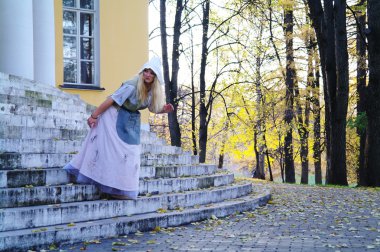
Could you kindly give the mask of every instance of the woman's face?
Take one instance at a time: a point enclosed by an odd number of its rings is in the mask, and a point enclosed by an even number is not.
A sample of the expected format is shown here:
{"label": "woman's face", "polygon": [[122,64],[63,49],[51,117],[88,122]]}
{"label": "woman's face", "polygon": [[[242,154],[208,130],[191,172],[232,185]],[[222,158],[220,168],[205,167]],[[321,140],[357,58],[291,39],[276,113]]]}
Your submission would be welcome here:
{"label": "woman's face", "polygon": [[143,79],[145,84],[151,84],[153,83],[156,76],[156,74],[150,69],[148,68],[143,70]]}

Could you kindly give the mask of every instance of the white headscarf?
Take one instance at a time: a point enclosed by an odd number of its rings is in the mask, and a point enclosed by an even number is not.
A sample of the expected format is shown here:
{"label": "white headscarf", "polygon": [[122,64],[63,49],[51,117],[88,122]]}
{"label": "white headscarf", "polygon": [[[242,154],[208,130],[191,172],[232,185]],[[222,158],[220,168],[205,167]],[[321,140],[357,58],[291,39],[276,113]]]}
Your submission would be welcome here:
{"label": "white headscarf", "polygon": [[159,57],[155,56],[145,63],[139,72],[140,73],[145,69],[150,69],[155,73],[157,78],[161,85],[164,85],[165,83],[163,78],[161,61]]}

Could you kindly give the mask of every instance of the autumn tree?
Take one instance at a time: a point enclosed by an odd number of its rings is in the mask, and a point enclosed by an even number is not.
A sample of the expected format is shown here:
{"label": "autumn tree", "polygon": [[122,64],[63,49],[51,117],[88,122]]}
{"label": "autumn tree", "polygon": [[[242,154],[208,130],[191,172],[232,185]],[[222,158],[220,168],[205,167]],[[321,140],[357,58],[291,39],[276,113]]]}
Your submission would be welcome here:
{"label": "autumn tree", "polygon": [[[180,49],[179,51],[182,22],[181,18],[184,5],[182,0],[177,0],[176,12],[175,15],[173,31],[173,36],[171,64],[171,78],[169,73],[170,71],[169,66],[167,34],[166,15],[166,0],[160,0],[160,22],[161,40],[162,54],[163,72],[165,84],[166,101],[174,105],[174,111],[168,114],[168,119],[169,129],[170,133],[171,145],[181,147],[181,134],[177,115],[178,107],[177,95],[178,91],[178,82],[179,63]],[[185,0],[185,5],[187,2]]]}
{"label": "autumn tree", "polygon": [[[234,40],[230,35],[229,37],[230,26],[234,18],[240,14],[246,7],[247,3],[242,4],[236,9],[224,9],[229,13],[225,16],[221,17],[213,17],[213,22],[209,21],[211,20],[210,0],[204,0],[201,5],[202,7],[202,31],[200,63],[199,86],[200,95],[199,108],[199,161],[202,163],[206,161],[208,134],[208,126],[212,117],[213,105],[217,98],[222,96],[222,94],[228,87],[218,91],[218,85],[225,75],[235,73],[239,70],[235,69],[240,65],[240,60],[237,59],[226,61],[221,56],[223,49],[235,44],[239,44],[239,41]],[[214,73],[209,77],[209,81],[207,81],[207,74],[206,74],[211,54],[215,55],[214,59],[215,63]],[[209,30],[211,24],[212,30]]]}
{"label": "autumn tree", "polygon": [[357,108],[357,113],[355,125],[357,130],[356,131],[359,137],[359,152],[358,169],[357,175],[358,185],[364,186],[367,184],[365,170],[364,166],[365,164],[365,154],[366,132],[366,124],[365,101],[365,92],[367,83],[367,59],[366,55],[367,53],[365,31],[366,13],[365,4],[364,6],[365,1],[361,0],[355,7],[354,14],[356,18],[356,69],[356,74]]}
{"label": "autumn tree", "polygon": [[294,62],[293,39],[293,1],[290,1],[290,3],[284,6],[284,26],[286,50],[286,75],[285,79],[286,87],[286,105],[285,116],[284,118],[287,125],[287,130],[284,143],[285,159],[285,176],[286,182],[291,183],[295,183],[295,171],[293,153],[293,138],[292,121],[294,116],[293,112],[294,96],[294,83],[296,79],[296,75]]}
{"label": "autumn tree", "polygon": [[369,77],[366,95],[366,111],[368,119],[368,123],[366,140],[365,167],[365,171],[367,175],[366,180],[368,186],[380,186],[380,107],[380,63],[380,47],[377,45],[380,38],[380,21],[379,17],[380,11],[380,1],[376,0],[368,0],[367,10],[368,14],[368,29],[367,33],[368,45],[368,59]]}
{"label": "autumn tree", "polygon": [[347,185],[346,150],[346,120],[348,104],[349,85],[348,84],[348,61],[347,42],[346,19],[346,0],[330,1],[324,1],[323,6],[321,1],[312,0],[308,0],[312,24],[315,30],[320,53],[323,80],[324,84],[325,112],[326,141],[327,153],[327,166],[326,183],[331,184]]}
{"label": "autumn tree", "polygon": [[313,158],[314,164],[315,184],[322,184],[322,180],[321,155],[322,151],[321,140],[321,116],[320,93],[320,63],[319,56],[314,33],[311,33],[309,38],[310,38],[310,51],[308,55],[312,54],[312,69],[309,69],[308,79],[311,83],[311,99],[313,118],[313,133],[314,137],[313,142]]}

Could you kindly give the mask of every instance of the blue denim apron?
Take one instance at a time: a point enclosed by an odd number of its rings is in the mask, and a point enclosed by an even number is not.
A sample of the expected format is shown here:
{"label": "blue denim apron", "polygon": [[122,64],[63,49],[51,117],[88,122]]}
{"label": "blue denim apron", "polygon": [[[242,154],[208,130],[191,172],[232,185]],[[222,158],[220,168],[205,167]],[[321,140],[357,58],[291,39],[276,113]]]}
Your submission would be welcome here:
{"label": "blue denim apron", "polygon": [[140,126],[141,122],[140,118],[141,116],[139,111],[132,112],[122,108],[120,108],[118,112],[116,127],[118,135],[125,143],[132,145],[139,145],[140,143]]}
{"label": "blue denim apron", "polygon": [[126,143],[132,145],[140,145],[140,126],[141,122],[140,118],[141,116],[139,110],[147,108],[150,103],[150,96],[147,100],[142,103],[139,102],[137,96],[137,90],[136,88],[138,79],[136,77],[135,79],[125,82],[122,87],[133,86],[133,90],[128,94],[129,98],[128,97],[120,107],[115,101],[114,105],[118,110],[118,114],[117,118],[116,127],[118,136]]}

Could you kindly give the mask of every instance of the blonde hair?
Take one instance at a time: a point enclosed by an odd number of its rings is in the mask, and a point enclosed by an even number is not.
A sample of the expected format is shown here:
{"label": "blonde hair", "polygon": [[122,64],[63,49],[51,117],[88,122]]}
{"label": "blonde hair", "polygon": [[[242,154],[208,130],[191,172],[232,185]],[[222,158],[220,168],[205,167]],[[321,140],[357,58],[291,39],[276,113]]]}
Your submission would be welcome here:
{"label": "blonde hair", "polygon": [[[164,93],[160,84],[156,76],[151,86],[152,98],[151,102],[149,106],[149,110],[152,112],[157,113],[161,112],[165,103],[165,98]],[[142,75],[142,73],[140,73],[137,85],[137,95],[140,102],[141,102],[145,101],[148,97],[149,90],[145,87]]]}

